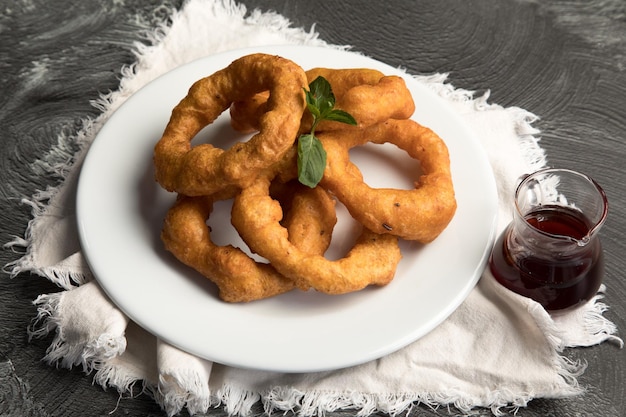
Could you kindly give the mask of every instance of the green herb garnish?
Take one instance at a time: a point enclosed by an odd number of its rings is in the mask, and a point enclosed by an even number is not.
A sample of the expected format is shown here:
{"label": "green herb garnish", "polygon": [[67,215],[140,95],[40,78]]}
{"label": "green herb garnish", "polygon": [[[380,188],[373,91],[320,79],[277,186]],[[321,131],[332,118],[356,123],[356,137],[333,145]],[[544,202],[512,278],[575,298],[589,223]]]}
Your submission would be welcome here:
{"label": "green herb garnish", "polygon": [[318,138],[314,135],[317,125],[324,120],[335,121],[352,125],[357,125],[356,120],[348,113],[338,109],[334,109],[335,103],[335,97],[328,81],[323,77],[319,76],[310,83],[308,92],[305,88],[307,108],[312,115],[313,119],[310,133],[301,135],[298,139],[298,157],[297,161],[298,169],[298,179],[303,184],[313,188],[319,183],[322,178],[326,163],[326,152]]}

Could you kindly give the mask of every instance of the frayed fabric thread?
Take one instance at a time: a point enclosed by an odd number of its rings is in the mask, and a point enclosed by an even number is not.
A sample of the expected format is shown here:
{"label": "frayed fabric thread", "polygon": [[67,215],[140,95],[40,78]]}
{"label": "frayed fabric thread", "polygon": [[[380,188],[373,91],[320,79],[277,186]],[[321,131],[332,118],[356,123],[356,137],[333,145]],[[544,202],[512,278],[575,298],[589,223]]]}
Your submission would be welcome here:
{"label": "frayed fabric thread", "polygon": [[605,285],[603,285],[600,291],[595,297],[593,301],[593,309],[587,310],[584,314],[585,330],[588,335],[590,334],[594,336],[594,340],[598,343],[609,341],[616,344],[621,350],[624,346],[624,342],[623,339],[616,335],[618,330],[616,325],[605,317],[604,314],[609,308],[606,304],[600,301],[604,296]]}
{"label": "frayed fabric thread", "polygon": [[208,385],[208,380],[200,379],[197,373],[191,370],[182,370],[166,375],[160,375],[158,386],[154,395],[156,401],[159,403],[169,416],[173,416],[179,413],[186,407],[189,413],[193,415],[206,412],[213,403]]}
{"label": "frayed fabric thread", "polygon": [[[476,415],[478,407],[489,409],[494,416],[502,416],[526,406],[534,397],[532,392],[522,395],[503,390],[490,393],[487,398],[469,398],[461,392],[451,388],[445,392],[433,393],[426,392],[396,393],[380,393],[314,391],[305,393],[294,389],[280,387],[271,391],[262,398],[265,413],[270,415],[278,411],[293,413],[300,417],[324,416],[328,412],[353,410],[358,417],[366,417],[379,412],[394,417],[411,411],[415,407],[422,405],[434,410],[446,407],[450,412],[454,409],[455,415],[468,416]],[[241,417],[251,414],[235,414]],[[236,398],[245,394],[239,393]]]}
{"label": "frayed fabric thread", "polygon": [[260,393],[229,385],[225,385],[216,392],[217,404],[222,406],[229,415],[234,416],[251,416],[254,405],[258,403],[262,398]]}
{"label": "frayed fabric thread", "polygon": [[71,342],[67,339],[62,326],[60,309],[64,293],[55,293],[53,294],[39,296],[34,302],[37,307],[37,315],[28,330],[29,339],[44,337],[54,331],[56,334],[43,359],[47,363],[54,365],[60,365],[65,368],[70,369],[79,365],[85,373],[90,373],[99,368],[99,364],[103,363],[112,358],[118,356],[126,350],[126,339],[122,336],[104,333],[92,340],[82,340],[78,342]]}

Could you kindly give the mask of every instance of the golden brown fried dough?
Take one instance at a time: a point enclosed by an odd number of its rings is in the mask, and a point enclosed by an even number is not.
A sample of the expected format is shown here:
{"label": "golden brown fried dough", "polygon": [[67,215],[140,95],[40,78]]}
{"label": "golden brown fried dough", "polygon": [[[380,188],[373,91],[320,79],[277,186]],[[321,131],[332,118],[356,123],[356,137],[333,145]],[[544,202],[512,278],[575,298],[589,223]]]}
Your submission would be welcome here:
{"label": "golden brown fried dough", "polygon": [[[206,223],[213,209],[214,202],[229,197],[225,194],[220,196],[205,196],[195,197],[179,196],[176,202],[167,214],[161,235],[166,248],[180,261],[196,270],[216,284],[221,299],[228,302],[248,302],[273,296],[295,289],[298,283],[282,275],[270,264],[255,261],[242,250],[231,245],[217,246],[211,239],[211,232]],[[282,192],[278,199],[287,207],[286,211],[287,215],[284,223],[289,236],[289,242],[304,253],[323,254],[329,246],[333,228],[336,221],[334,201],[327,192],[320,188],[311,189],[298,183],[291,183],[282,187]],[[306,283],[299,287],[305,290],[309,288]]]}
{"label": "golden brown fried dough", "polygon": [[[279,160],[296,140],[305,104],[303,88],[307,87],[307,80],[303,69],[291,61],[281,57],[263,54],[251,54],[235,60],[227,67],[194,83],[185,98],[173,109],[171,117],[161,138],[155,146],[154,155],[155,174],[157,182],[167,190],[189,195],[210,195],[222,187],[232,185],[244,187],[256,177],[258,172]],[[192,148],[191,141],[200,130],[210,124],[234,102],[246,99],[261,91],[269,91],[269,97],[266,111],[259,121],[259,132],[247,142],[239,142],[226,151],[205,143]]]}
{"label": "golden brown fried dough", "polygon": [[289,241],[289,231],[280,224],[283,214],[280,204],[271,198],[269,193],[270,179],[261,177],[235,197],[232,210],[232,222],[251,250],[268,259],[277,271],[295,282],[300,287],[310,286],[318,291],[329,294],[342,294],[360,290],[371,285],[384,286],[393,279],[401,254],[396,237],[389,235],[380,235],[364,228],[353,248],[340,260],[329,260],[320,254],[305,253]]}
{"label": "golden brown fried dough", "polygon": [[[328,155],[327,164],[320,185],[333,193],[346,207],[352,216],[366,227],[378,233],[388,234],[425,243],[432,241],[445,229],[453,217],[456,210],[456,202],[452,179],[448,150],[444,142],[436,133],[412,120],[388,120],[388,121],[357,130],[331,131],[322,133],[318,136]],[[422,174],[412,190],[405,190],[385,188],[373,189],[364,182],[361,172],[350,160],[349,149],[368,142],[382,144],[388,142],[394,144],[418,161]]]}
{"label": "golden brown fried dough", "polygon": [[[402,77],[385,75],[379,71],[365,68],[347,69],[314,68],[306,72],[288,59],[262,54],[251,54],[234,61],[227,67],[193,84],[187,95],[173,110],[169,123],[154,150],[155,178],[166,190],[179,192],[179,197],[167,214],[161,236],[167,250],[182,262],[198,271],[217,285],[220,298],[228,302],[246,302],[274,296],[294,289],[312,289],[329,294],[344,294],[372,286],[385,286],[393,279],[402,256],[398,243],[399,238],[426,243],[433,241],[447,226],[457,210],[447,146],[435,132],[409,119],[415,110],[413,99]],[[328,79],[336,98],[335,107],[351,114],[358,121],[356,126],[323,120],[314,131],[328,155],[324,175],[318,186],[310,188],[297,182],[297,137],[311,129],[312,117],[306,109],[304,89],[318,76]],[[372,188],[365,183],[361,172],[350,160],[349,149],[369,143],[393,143],[413,158],[421,174],[413,189]],[[213,243],[207,222],[215,202],[233,198],[231,222],[249,248],[270,262],[257,262],[242,250],[231,245],[220,246]],[[335,198],[341,202],[361,225],[362,230],[354,245],[343,258],[332,260],[325,257],[336,221]],[[206,144],[191,146],[193,137],[230,107],[231,125],[240,132],[255,133],[249,141],[238,143],[225,150]]]}
{"label": "golden brown fried dough", "polygon": [[[405,119],[411,117],[415,109],[415,105],[411,94],[402,78],[397,76],[386,76],[379,71],[365,68],[345,69],[316,68],[305,71],[309,83],[319,76],[326,78],[331,85],[336,99],[335,108],[343,110],[351,114],[357,122],[357,127],[364,127],[390,119]],[[231,124],[234,129],[243,133],[250,133],[259,130],[261,117],[267,110],[267,91],[255,95],[245,100],[236,102],[230,107]],[[346,124],[330,121],[323,121],[317,126],[316,131],[340,129],[346,129]],[[302,119],[300,132],[308,132],[311,128],[312,119],[310,113],[305,112]]]}

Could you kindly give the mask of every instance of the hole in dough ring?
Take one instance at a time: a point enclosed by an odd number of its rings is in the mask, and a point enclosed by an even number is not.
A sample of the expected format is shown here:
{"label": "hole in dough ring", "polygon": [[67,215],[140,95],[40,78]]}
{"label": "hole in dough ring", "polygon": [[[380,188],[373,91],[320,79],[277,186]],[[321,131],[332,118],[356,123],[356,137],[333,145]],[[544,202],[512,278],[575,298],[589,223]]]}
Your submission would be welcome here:
{"label": "hole in dough ring", "polygon": [[[333,193],[346,207],[352,216],[366,227],[377,233],[394,235],[405,239],[427,243],[435,239],[447,226],[453,217],[457,207],[451,174],[448,149],[444,142],[436,133],[412,120],[390,120],[361,129],[322,132],[318,135],[327,153],[327,164],[320,185]],[[382,144],[389,142],[408,153],[409,156],[419,161],[421,174],[413,189],[407,190],[388,188],[372,188],[365,183],[361,171],[350,161],[349,150],[354,147],[368,143]]]}
{"label": "hole in dough ring", "polygon": [[[303,69],[291,61],[281,57],[264,54],[251,54],[235,60],[228,66],[194,83],[186,96],[174,108],[163,134],[154,149],[155,176],[158,183],[169,191],[174,191],[190,196],[209,195],[225,186],[245,186],[256,177],[259,171],[278,161],[296,140],[302,115],[306,106],[303,89],[307,87],[306,76]],[[234,144],[230,149],[224,150],[208,144],[201,144],[192,148],[191,141],[204,127],[210,124],[234,102],[245,99],[265,90],[270,92],[267,109],[260,119],[260,131],[247,141]]]}

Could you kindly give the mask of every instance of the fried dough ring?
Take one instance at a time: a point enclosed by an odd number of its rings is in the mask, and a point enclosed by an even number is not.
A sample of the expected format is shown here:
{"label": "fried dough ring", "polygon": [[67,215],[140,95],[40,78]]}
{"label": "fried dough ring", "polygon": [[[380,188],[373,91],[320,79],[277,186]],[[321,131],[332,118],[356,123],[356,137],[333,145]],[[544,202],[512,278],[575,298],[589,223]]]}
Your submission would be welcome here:
{"label": "fried dough ring", "polygon": [[283,214],[280,205],[269,196],[270,179],[260,176],[254,183],[240,192],[235,198],[233,204],[231,221],[251,250],[268,259],[278,272],[291,279],[300,287],[311,287],[318,291],[329,294],[341,294],[356,291],[371,285],[384,286],[393,279],[397,265],[402,257],[396,237],[389,235],[380,235],[364,228],[355,245],[344,258],[337,260],[328,260],[323,255],[307,253],[301,250],[289,241],[289,231],[279,224]]}
{"label": "fried dough ring", "polygon": [[[157,182],[169,191],[174,191],[190,196],[211,194],[222,187],[230,185],[245,186],[255,178],[259,171],[278,161],[296,140],[305,102],[303,88],[307,87],[307,80],[303,69],[291,61],[281,57],[263,54],[251,54],[238,59],[225,68],[194,83],[186,96],[173,110],[169,121],[161,138],[154,148],[155,175]],[[226,151],[205,143],[192,148],[191,141],[200,130],[212,122],[234,102],[242,100],[266,90],[270,92],[266,110],[259,120],[259,133],[246,142],[237,143]]]}
{"label": "fried dough ring", "polygon": [[[219,246],[211,241],[210,230],[206,222],[213,209],[214,202],[228,198],[228,195],[189,197],[180,195],[166,216],[161,236],[166,248],[180,261],[196,270],[216,284],[219,290],[219,297],[226,302],[248,302],[274,296],[294,289],[296,284],[276,271],[272,265],[255,261],[240,249],[231,245]],[[305,253],[323,254],[329,246],[333,228],[336,222],[335,201],[321,188],[312,189],[298,184],[294,185],[290,184],[288,190],[279,197],[281,203],[287,206],[286,217],[283,222],[289,233],[289,242]],[[307,285],[300,289],[308,289]]]}
{"label": "fried dough ring", "polygon": [[[319,76],[326,78],[330,84],[336,99],[335,107],[351,114],[357,122],[357,127],[364,127],[390,119],[405,119],[411,117],[415,109],[415,105],[411,93],[407,88],[404,79],[398,76],[388,76],[377,70],[363,68],[345,69],[314,68],[306,71],[307,79],[309,83]],[[264,92],[255,95],[246,100],[233,103],[230,108],[231,126],[236,130],[243,133],[250,133],[260,129],[259,121],[266,110],[268,93]],[[328,121],[323,121],[315,128],[318,132],[326,130],[345,129],[346,125],[340,122]],[[302,117],[300,133],[310,131],[312,118],[309,112],[305,112]]]}
{"label": "fried dough ring", "polygon": [[[346,207],[352,216],[366,227],[378,233],[389,234],[410,240],[426,243],[435,239],[446,227],[456,212],[456,201],[452,181],[448,149],[442,139],[432,130],[410,120],[390,120],[363,129],[321,133],[317,136],[321,141],[328,156],[326,168],[320,185],[333,193]],[[368,142],[382,144],[388,142],[407,152],[409,156],[419,161],[422,174],[412,190],[403,190],[386,188],[372,189],[363,181],[362,172],[350,161],[349,149]]]}

